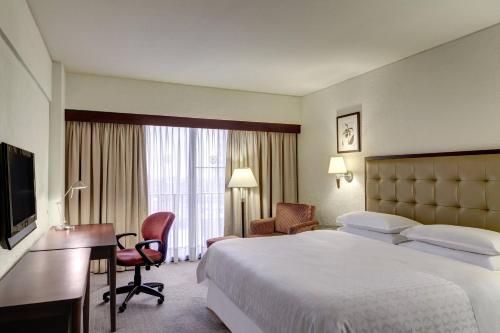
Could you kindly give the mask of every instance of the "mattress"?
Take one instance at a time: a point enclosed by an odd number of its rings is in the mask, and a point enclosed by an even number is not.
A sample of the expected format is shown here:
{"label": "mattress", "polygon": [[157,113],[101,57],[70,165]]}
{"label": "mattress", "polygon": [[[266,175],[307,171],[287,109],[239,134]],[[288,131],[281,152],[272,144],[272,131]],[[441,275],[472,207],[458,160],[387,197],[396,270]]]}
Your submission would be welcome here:
{"label": "mattress", "polygon": [[263,332],[445,332],[500,332],[500,274],[479,267],[350,234],[327,230],[319,230],[287,236],[227,240],[211,246],[199,264],[197,273],[199,282],[208,279]]}

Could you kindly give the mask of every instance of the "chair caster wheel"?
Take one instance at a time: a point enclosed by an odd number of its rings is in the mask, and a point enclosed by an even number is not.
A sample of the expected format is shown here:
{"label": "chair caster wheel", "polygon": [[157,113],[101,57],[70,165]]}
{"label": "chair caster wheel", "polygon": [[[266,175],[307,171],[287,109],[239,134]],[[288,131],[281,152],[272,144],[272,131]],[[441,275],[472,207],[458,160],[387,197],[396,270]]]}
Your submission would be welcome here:
{"label": "chair caster wheel", "polygon": [[159,298],[157,302],[160,306],[161,303],[162,305],[164,301],[164,298]]}
{"label": "chair caster wheel", "polygon": [[108,303],[110,300],[109,296],[103,295],[103,301],[106,303]]}
{"label": "chair caster wheel", "polygon": [[129,286],[135,284],[133,282],[129,282],[128,284]]}
{"label": "chair caster wheel", "polygon": [[164,288],[163,286],[159,286],[158,289],[159,292],[162,292]]}
{"label": "chair caster wheel", "polygon": [[119,313],[123,313],[126,309],[126,305],[121,305],[119,308]]}

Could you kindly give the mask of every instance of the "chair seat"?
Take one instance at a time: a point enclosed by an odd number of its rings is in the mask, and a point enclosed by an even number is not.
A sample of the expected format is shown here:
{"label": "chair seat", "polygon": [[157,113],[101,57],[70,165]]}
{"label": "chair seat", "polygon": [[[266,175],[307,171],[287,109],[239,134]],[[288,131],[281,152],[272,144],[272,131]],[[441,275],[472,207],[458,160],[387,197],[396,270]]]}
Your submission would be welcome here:
{"label": "chair seat", "polygon": [[[144,263],[143,259],[139,253],[136,249],[124,249],[117,251],[117,264],[121,266],[130,266],[143,265]],[[161,261],[162,257],[161,252],[151,249],[141,249],[152,261],[157,262]]]}

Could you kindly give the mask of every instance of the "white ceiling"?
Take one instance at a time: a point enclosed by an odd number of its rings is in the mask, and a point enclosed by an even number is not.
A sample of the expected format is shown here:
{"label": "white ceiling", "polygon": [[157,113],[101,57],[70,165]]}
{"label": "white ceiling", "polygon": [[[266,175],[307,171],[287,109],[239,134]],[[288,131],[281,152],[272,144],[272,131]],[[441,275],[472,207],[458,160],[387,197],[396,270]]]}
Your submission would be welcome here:
{"label": "white ceiling", "polygon": [[234,89],[301,96],[500,22],[500,0],[249,0],[28,0],[29,4],[53,58],[64,63],[68,71]]}

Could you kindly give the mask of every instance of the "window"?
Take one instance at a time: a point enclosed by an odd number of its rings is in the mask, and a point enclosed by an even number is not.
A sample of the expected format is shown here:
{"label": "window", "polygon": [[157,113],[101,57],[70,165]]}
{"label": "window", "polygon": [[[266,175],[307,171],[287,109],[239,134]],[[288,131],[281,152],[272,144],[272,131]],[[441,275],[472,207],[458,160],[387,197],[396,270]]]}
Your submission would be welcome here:
{"label": "window", "polygon": [[167,256],[174,261],[199,258],[206,249],[206,239],[223,235],[224,225],[224,204],[226,145],[227,130],[186,128],[159,126],[145,126],[149,209],[150,214],[160,211],[171,211],[175,213],[176,218],[169,236]]}

